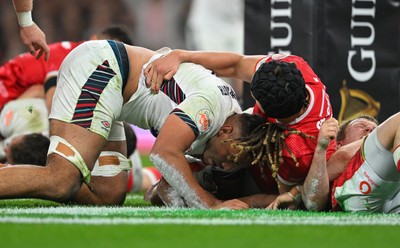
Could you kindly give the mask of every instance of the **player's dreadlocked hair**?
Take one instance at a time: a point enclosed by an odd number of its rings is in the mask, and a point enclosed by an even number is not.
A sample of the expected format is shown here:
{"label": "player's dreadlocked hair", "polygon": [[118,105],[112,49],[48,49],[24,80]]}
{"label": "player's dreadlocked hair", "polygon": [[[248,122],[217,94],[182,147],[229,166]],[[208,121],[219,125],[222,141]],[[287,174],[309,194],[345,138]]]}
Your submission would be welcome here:
{"label": "player's dreadlocked hair", "polygon": [[237,139],[232,145],[239,150],[234,156],[233,160],[236,162],[243,152],[248,152],[252,160],[251,165],[258,165],[261,171],[261,174],[264,175],[263,165],[266,164],[270,169],[274,178],[276,179],[279,166],[283,163],[282,152],[283,148],[287,150],[295,163],[297,163],[297,159],[293,154],[290,148],[284,143],[285,138],[293,134],[308,138],[315,139],[315,137],[306,134],[298,130],[276,123],[267,122],[259,126],[248,136]]}
{"label": "player's dreadlocked hair", "polygon": [[299,112],[301,108],[308,105],[305,83],[302,75],[294,63],[280,62],[274,60],[270,62],[262,64],[255,74],[250,85],[250,89],[254,97],[259,103],[267,116],[274,118],[287,118]]}

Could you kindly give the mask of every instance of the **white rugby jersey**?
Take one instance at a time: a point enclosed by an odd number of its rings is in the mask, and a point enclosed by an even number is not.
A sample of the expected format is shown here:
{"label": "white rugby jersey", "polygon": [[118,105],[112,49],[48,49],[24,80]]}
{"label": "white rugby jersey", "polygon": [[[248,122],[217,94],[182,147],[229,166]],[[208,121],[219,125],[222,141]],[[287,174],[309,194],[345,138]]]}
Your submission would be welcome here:
{"label": "white rugby jersey", "polygon": [[[227,118],[235,113],[241,113],[241,109],[236,97],[235,93],[231,86],[214,75],[210,71],[199,65],[191,63],[182,63],[176,75],[169,81],[164,82],[161,88],[160,93],[156,94],[151,93],[150,89],[146,87],[144,73],[142,72],[137,91],[123,107],[119,120],[124,120],[137,126],[146,129],[150,129],[154,135],[157,135],[161,127],[164,123],[168,115],[172,112],[177,115],[191,127],[196,136],[196,140],[192,144],[186,153],[189,154],[199,154],[203,153],[206,142],[217,133],[224,123]],[[161,56],[163,54],[157,54],[151,58],[149,62]],[[147,63],[142,69],[147,67]]]}
{"label": "white rugby jersey", "polygon": [[24,99],[20,99],[11,101],[6,104],[2,110],[0,114],[0,134],[5,139],[0,142],[0,149],[3,151],[14,138],[21,135],[35,133],[41,133],[47,136],[49,128],[48,111],[44,99],[36,98],[28,98]]}

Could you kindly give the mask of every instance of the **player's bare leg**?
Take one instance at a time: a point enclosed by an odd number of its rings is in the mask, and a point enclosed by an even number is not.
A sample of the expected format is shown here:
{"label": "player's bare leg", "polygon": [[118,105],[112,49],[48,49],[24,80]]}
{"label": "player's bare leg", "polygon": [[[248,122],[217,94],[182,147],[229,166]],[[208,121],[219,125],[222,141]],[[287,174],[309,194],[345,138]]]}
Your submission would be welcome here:
{"label": "player's bare leg", "polygon": [[[20,165],[0,168],[0,199],[13,198],[35,198],[46,199],[61,202],[69,201],[71,197],[77,193],[81,186],[83,181],[80,171],[70,162],[58,154],[53,153],[48,156],[48,160],[46,166],[42,167],[27,165]],[[106,141],[102,137],[76,125],[69,124],[51,119],[50,124],[51,135],[53,135],[61,137],[74,147],[80,154],[86,163],[90,170],[94,163]]]}

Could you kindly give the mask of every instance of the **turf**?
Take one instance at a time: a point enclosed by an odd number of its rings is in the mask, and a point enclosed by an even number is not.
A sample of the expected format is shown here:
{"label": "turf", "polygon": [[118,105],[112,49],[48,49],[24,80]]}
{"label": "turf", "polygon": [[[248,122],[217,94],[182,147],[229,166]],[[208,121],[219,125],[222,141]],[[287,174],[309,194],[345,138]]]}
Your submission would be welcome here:
{"label": "turf", "polygon": [[88,207],[58,204],[52,202],[26,199],[22,200],[6,200],[0,201],[0,233],[2,247],[202,247],[307,247],[398,247],[400,240],[400,215],[332,213],[314,213],[298,211],[233,210],[209,210],[175,209],[152,207],[142,200],[142,196],[131,194],[127,199],[123,207]]}
{"label": "turf", "polygon": [[[299,211],[284,211],[246,210],[235,211],[227,210],[211,210],[173,209],[153,207],[148,203],[143,201],[141,194],[129,194],[123,207],[86,207],[60,204],[48,201],[28,199],[16,200],[0,200],[0,241],[1,247],[58,247],[83,247],[87,248],[96,247],[128,247],[132,248],[147,247],[191,247],[195,248],[224,247],[232,248],[275,247],[305,248],[314,247],[364,247],[398,247],[400,242],[400,215],[366,214],[332,213],[314,213]],[[142,156],[143,166],[152,166],[148,156]]]}

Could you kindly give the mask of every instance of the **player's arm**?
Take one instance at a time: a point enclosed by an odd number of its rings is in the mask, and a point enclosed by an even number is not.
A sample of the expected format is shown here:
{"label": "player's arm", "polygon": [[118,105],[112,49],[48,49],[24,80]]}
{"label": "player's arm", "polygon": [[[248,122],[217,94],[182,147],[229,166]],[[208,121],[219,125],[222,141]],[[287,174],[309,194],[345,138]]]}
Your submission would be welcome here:
{"label": "player's arm", "polygon": [[291,187],[280,182],[279,189],[281,194],[277,198],[268,208],[273,209],[283,208],[291,205],[292,204],[298,206],[302,199],[306,209],[314,211],[320,211],[325,209],[329,199],[329,180],[326,157],[326,150],[331,140],[336,136],[338,129],[338,123],[336,119],[332,118],[324,122],[321,127],[318,138],[318,144],[314,152],[313,160],[312,160],[309,171],[302,187]]}
{"label": "player's arm", "polygon": [[276,199],[277,195],[271,194],[257,194],[253,195],[240,198],[238,199],[248,204],[250,208],[265,208],[269,205]]}
{"label": "player's arm", "polygon": [[191,128],[180,118],[176,114],[171,114],[166,120],[154,144],[150,157],[153,163],[161,173],[166,181],[185,199],[190,207],[205,208],[211,208],[220,202],[210,194],[201,188],[194,177],[187,161],[184,155],[184,153],[190,146],[196,138],[195,134]]}
{"label": "player's arm", "polygon": [[178,70],[180,63],[186,62],[190,62],[202,65],[202,66],[215,72],[218,76],[236,78],[248,82],[250,82],[254,74],[257,62],[265,56],[246,56],[235,53],[225,52],[208,52],[179,50],[173,50],[171,52],[149,64],[145,70],[146,82],[147,84],[153,91],[158,92],[160,86],[163,80],[169,80]]}
{"label": "player's arm", "polygon": [[40,51],[39,52],[36,57],[38,59],[45,53],[45,59],[47,62],[49,57],[50,51],[48,45],[47,46],[45,35],[41,29],[33,22],[32,17],[33,0],[13,0],[14,8],[17,16],[20,29],[20,36],[21,40],[27,47],[29,51],[32,55],[35,55],[36,51]]}
{"label": "player's arm", "polygon": [[45,97],[46,105],[49,111],[51,110],[52,101],[56,86],[57,77],[56,74],[45,79],[44,86]]}
{"label": "player's arm", "polygon": [[[277,183],[279,184],[280,194],[265,208],[270,209],[297,209],[301,202],[301,198],[299,188],[296,186],[289,186],[282,183]],[[281,188],[284,187],[284,189]]]}
{"label": "player's arm", "polygon": [[318,144],[315,150],[311,166],[304,182],[303,186],[301,190],[301,195],[305,206],[308,210],[313,211],[320,211],[325,210],[329,201],[329,188],[330,182],[328,174],[327,164],[326,157],[326,150],[328,147],[331,140],[336,137],[338,130],[338,123],[336,119],[332,118],[323,122],[318,137]]}
{"label": "player's arm", "polygon": [[329,158],[327,166],[328,170],[329,181],[331,182],[341,175],[354,155],[360,148],[364,140],[365,139],[360,139],[344,146],[342,146]]}
{"label": "player's arm", "polygon": [[43,85],[32,85],[21,94],[18,98],[18,99],[29,98],[44,98],[45,94],[44,95],[44,90]]}

